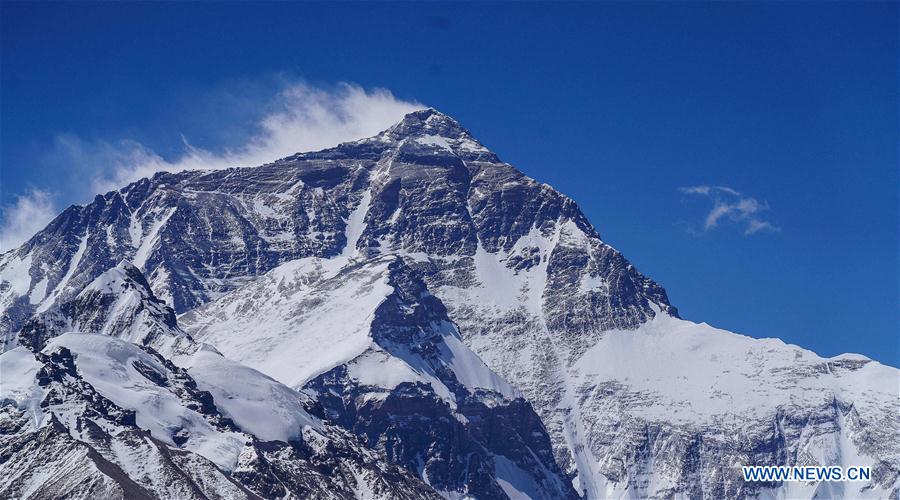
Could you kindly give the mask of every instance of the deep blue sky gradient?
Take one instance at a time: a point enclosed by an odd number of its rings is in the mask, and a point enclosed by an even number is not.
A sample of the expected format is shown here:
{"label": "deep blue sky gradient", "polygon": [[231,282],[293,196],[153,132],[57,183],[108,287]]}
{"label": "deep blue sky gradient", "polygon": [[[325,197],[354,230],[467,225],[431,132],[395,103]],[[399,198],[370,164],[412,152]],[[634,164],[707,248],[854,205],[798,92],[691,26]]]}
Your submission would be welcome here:
{"label": "deep blue sky gradient", "polygon": [[[328,86],[340,81],[390,89],[397,97],[425,102],[457,118],[490,148],[531,176],[575,198],[605,239],[666,288],[684,317],[758,337],[778,337],[828,355],[855,351],[897,367],[900,362],[900,293],[898,171],[898,3],[741,3],[459,4],[283,4],[136,3],[2,4],[0,71],[0,188],[4,205],[31,185],[65,193],[66,165],[38,161],[61,132],[87,139],[135,139],[165,155],[180,152],[182,133],[197,145],[216,150],[238,141],[257,116],[252,109],[217,107],[216,88],[265,93],[265,80],[279,74]],[[731,225],[705,233],[688,230],[701,222],[708,204],[678,192],[679,186],[726,185],[769,204],[768,218],[782,230],[747,236]]]}

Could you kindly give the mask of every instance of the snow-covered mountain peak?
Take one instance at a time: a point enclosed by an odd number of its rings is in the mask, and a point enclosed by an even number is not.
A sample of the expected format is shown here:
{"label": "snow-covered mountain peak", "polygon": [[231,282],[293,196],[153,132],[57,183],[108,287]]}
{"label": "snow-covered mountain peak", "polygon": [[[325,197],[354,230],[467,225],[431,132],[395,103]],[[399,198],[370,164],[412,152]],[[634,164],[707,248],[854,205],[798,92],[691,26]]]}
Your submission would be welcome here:
{"label": "snow-covered mountain peak", "polygon": [[155,296],[149,284],[139,269],[124,259],[116,266],[102,273],[88,284],[73,298],[37,314],[24,324],[18,335],[18,342],[34,350],[39,350],[51,339],[67,332],[83,332],[100,333],[153,348],[170,355],[192,351],[194,347],[191,338],[178,327],[174,311]]}
{"label": "snow-covered mountain peak", "polygon": [[374,137],[360,142],[386,142],[390,144],[399,145],[400,150],[409,153],[416,152],[427,152],[434,155],[452,155],[469,160],[485,160],[496,161],[497,157],[477,140],[455,119],[432,108],[428,108],[407,114],[401,121]]}
{"label": "snow-covered mountain peak", "polygon": [[387,134],[397,139],[420,137],[424,135],[432,135],[450,138],[459,138],[463,136],[471,137],[470,133],[455,119],[433,108],[427,108],[409,113],[400,121],[379,135]]}
{"label": "snow-covered mountain peak", "polygon": [[79,295],[84,295],[91,292],[110,293],[123,293],[132,290],[142,298],[155,301],[158,301],[145,277],[137,267],[128,260],[121,260],[117,265],[104,272],[83,288]]}

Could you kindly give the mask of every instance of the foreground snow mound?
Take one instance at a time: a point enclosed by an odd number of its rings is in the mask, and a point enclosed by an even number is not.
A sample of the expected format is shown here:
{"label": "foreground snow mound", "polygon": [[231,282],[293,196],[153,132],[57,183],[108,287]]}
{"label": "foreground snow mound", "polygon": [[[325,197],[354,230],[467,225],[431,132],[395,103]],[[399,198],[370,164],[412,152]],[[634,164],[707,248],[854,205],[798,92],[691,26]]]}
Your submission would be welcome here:
{"label": "foreground snow mound", "polygon": [[[89,498],[99,493],[108,498],[197,498],[221,496],[252,497],[251,493],[229,478],[221,467],[233,467],[244,443],[244,437],[212,410],[184,378],[179,379],[160,366],[158,359],[130,344],[107,337],[82,335],[58,337],[58,343],[37,354],[20,347],[0,355],[0,367],[4,380],[15,380],[14,388],[3,384],[0,390],[0,446],[4,460],[0,465],[0,496],[8,498],[53,498],[58,497]],[[63,344],[69,340],[83,351],[98,351],[79,360]],[[98,391],[87,378],[121,382],[122,386],[106,384]]]}
{"label": "foreground snow mound", "polygon": [[[246,498],[294,496],[308,498],[436,498],[436,494],[412,476],[386,464],[384,458],[357,443],[352,435],[325,424],[308,412],[313,406],[308,398],[251,369],[236,364],[207,349],[198,349],[188,371],[178,367],[151,349],[103,335],[70,333],[54,338],[37,355],[21,346],[0,355],[3,383],[0,389],[0,473],[0,497],[39,498],[55,497],[88,498],[100,492],[104,498]],[[241,376],[240,380],[225,381],[230,376]]]}
{"label": "foreground snow mound", "polygon": [[368,260],[306,260],[285,264],[255,282],[180,318],[186,329],[197,338],[215,346],[219,351],[297,388],[306,388],[324,408],[328,419],[356,433],[387,454],[389,459],[415,473],[449,498],[467,494],[477,498],[521,498],[522,494],[537,498],[572,498],[576,494],[553,460],[550,441],[537,415],[513,387],[493,372],[465,346],[439,299],[430,294],[421,279],[399,258],[387,256]]}
{"label": "foreground snow mound", "polygon": [[291,389],[251,368],[225,358],[216,352],[208,349],[200,349],[185,364],[190,375],[196,380],[199,389],[210,393],[220,411],[244,431],[264,441],[278,441],[287,442],[302,439],[304,429],[324,430],[321,421],[309,413],[315,405],[309,396]]}

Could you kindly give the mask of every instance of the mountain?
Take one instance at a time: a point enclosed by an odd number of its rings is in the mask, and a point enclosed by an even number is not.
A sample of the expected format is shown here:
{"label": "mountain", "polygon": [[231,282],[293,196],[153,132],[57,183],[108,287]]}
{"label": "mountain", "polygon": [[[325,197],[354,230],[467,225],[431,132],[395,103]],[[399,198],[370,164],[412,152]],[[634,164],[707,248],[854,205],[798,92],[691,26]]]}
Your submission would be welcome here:
{"label": "mountain", "polygon": [[[900,407],[898,370],[852,354],[827,359],[772,339],[752,339],[680,319],[663,290],[605,242],[572,200],[503,162],[453,119],[432,109],[414,112],[380,135],[317,152],[297,154],[260,167],[158,174],[68,209],[23,245],[0,256],[0,327],[6,351],[26,342],[35,325],[67,324],[51,315],[85,298],[81,291],[123,260],[133,262],[155,295],[182,317],[181,335],[195,337],[294,390],[302,389],[324,409],[321,417],[366,440],[372,450],[410,471],[416,434],[433,444],[441,437],[410,426],[383,427],[381,418],[408,410],[408,421],[438,409],[464,439],[453,450],[478,449],[486,484],[504,481],[495,444],[485,443],[469,400],[488,408],[488,397],[501,401],[491,415],[536,454],[535,467],[517,465],[537,486],[553,484],[552,476],[572,476],[576,491],[590,497],[896,497],[900,488]],[[738,465],[870,465],[875,473],[868,483],[744,483]],[[534,409],[546,431],[560,475],[545,460],[541,443],[529,442],[513,424]],[[372,319],[381,313],[415,326],[396,342]],[[471,485],[445,475],[434,485],[447,496]],[[462,347],[471,364],[456,365],[437,354]],[[447,455],[437,454],[434,471],[454,470]],[[434,354],[401,352],[421,340]],[[414,307],[416,289],[435,300]],[[101,331],[106,319],[86,322]],[[387,303],[398,304],[392,314],[381,308]],[[441,328],[430,326],[432,317],[441,318]]]}

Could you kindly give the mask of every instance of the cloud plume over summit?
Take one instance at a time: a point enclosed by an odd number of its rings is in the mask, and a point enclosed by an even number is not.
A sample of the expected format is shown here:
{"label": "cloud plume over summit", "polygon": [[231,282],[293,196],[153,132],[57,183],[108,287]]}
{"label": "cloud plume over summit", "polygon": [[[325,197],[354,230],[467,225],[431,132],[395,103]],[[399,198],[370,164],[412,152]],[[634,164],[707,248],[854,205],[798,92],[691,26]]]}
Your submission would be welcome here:
{"label": "cloud plume over summit", "polygon": [[[0,248],[4,251],[17,246],[48,223],[64,204],[85,202],[95,194],[109,191],[160,171],[177,171],[197,169],[215,169],[259,165],[299,152],[319,150],[340,143],[374,135],[400,120],[405,114],[424,107],[419,103],[398,98],[384,88],[367,89],[352,83],[343,83],[326,88],[299,81],[278,80],[276,91],[264,102],[244,102],[244,106],[265,109],[265,113],[253,121],[239,143],[226,145],[213,150],[192,145],[190,137],[184,137],[176,155],[167,157],[134,139],[86,139],[71,133],[58,133],[47,155],[48,163],[69,165],[70,170],[81,173],[65,186],[53,186],[54,197],[43,187],[8,197],[15,200],[0,207]],[[208,127],[240,127],[240,124],[210,123]],[[236,95],[236,99],[250,101],[258,98]]]}

